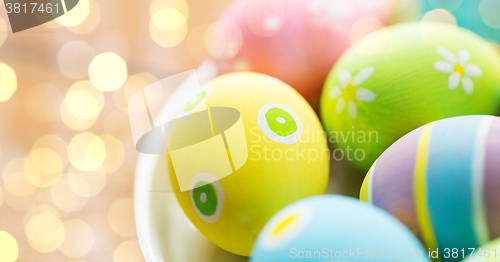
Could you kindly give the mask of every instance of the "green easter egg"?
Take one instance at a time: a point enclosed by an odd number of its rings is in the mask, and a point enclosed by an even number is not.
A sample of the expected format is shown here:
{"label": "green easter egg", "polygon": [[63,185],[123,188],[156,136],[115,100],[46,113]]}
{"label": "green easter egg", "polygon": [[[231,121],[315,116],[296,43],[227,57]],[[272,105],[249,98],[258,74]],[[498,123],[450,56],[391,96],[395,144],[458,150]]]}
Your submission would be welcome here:
{"label": "green easter egg", "polygon": [[429,22],[416,22],[393,26],[374,32],[353,45],[341,58],[331,71],[325,83],[321,99],[321,116],[330,141],[338,148],[332,157],[345,159],[366,172],[380,154],[398,139],[415,128],[440,119],[461,115],[484,114],[496,114],[499,108],[500,96],[500,57],[497,51],[485,40],[469,31],[450,24]]}

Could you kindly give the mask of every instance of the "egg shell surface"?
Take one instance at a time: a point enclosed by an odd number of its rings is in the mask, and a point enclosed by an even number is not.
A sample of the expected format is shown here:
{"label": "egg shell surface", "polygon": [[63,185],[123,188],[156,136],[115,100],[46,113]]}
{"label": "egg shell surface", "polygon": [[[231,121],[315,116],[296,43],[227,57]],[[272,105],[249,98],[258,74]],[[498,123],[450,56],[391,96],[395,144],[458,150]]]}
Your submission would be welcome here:
{"label": "egg shell surface", "polygon": [[[251,262],[274,261],[294,261],[301,258],[319,261],[428,261],[427,253],[415,236],[396,219],[380,209],[361,202],[353,198],[336,195],[325,195],[306,198],[293,203],[281,210],[271,218],[259,235],[252,252]],[[404,252],[409,252],[411,258],[405,258]]]}
{"label": "egg shell surface", "polygon": [[436,120],[454,116],[476,114],[494,114],[498,112],[500,97],[500,54],[486,41],[468,30],[444,23],[426,22],[416,22],[391,26],[373,33],[359,41],[348,50],[334,67],[326,80],[321,100],[321,116],[324,126],[330,137],[330,141],[346,154],[350,150],[356,154],[356,158],[351,155],[349,162],[366,172],[380,154],[399,138],[418,127]]}
{"label": "egg shell surface", "polygon": [[375,1],[353,0],[348,1],[338,0],[238,0],[232,2],[224,11],[219,18],[217,28],[209,39],[210,49],[223,49],[212,56],[217,60],[221,73],[226,73],[238,71],[249,71],[263,73],[280,79],[293,87],[310,102],[317,106],[323,83],[330,69],[340,56],[358,37],[389,24],[391,20],[392,1],[385,0]]}
{"label": "egg shell surface", "polygon": [[[191,190],[181,192],[176,171],[169,153],[167,155],[167,165],[173,189],[181,206],[188,217],[201,233],[217,245],[226,250],[239,255],[249,256],[252,245],[259,231],[273,214],[288,204],[305,197],[326,193],[329,172],[328,148],[321,124],[309,104],[292,88],[283,82],[267,75],[255,73],[233,73],[217,77],[206,84],[204,91],[212,88],[213,92],[193,95],[193,99],[188,101],[204,101],[206,107],[211,111],[223,107],[236,109],[240,112],[246,138],[246,147],[248,151],[248,159],[239,169],[215,182],[209,181]],[[282,127],[292,129],[291,140],[285,140],[274,132]],[[188,102],[185,108],[195,110]]]}
{"label": "egg shell surface", "polygon": [[[431,251],[438,248],[442,257],[448,248],[465,249],[465,254],[471,251],[467,248],[476,248],[500,236],[500,162],[498,158],[500,151],[500,117],[475,115],[454,117],[437,121],[414,130],[397,141],[380,156],[371,168],[363,183],[360,198],[389,212],[410,228]],[[460,261],[463,257],[451,258],[440,257],[444,261]]]}

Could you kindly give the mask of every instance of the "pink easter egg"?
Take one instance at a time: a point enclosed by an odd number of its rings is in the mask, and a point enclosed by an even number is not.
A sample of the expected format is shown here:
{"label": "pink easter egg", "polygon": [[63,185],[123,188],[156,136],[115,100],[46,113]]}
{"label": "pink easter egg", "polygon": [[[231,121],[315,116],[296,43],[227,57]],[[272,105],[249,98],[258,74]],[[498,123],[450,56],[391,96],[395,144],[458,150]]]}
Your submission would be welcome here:
{"label": "pink easter egg", "polygon": [[208,48],[210,53],[216,60],[221,74],[238,71],[249,71],[263,73],[280,79],[293,87],[312,104],[316,105],[325,79],[329,71],[341,54],[355,41],[363,36],[384,26],[390,22],[392,0],[236,0],[226,8],[216,23],[209,29]]}

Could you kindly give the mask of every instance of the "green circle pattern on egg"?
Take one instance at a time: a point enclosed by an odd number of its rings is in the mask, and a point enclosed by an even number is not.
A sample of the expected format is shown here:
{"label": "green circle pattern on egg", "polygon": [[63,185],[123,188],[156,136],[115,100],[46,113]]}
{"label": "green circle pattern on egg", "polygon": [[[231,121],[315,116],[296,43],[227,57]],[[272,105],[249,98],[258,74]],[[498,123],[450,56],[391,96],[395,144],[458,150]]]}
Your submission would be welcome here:
{"label": "green circle pattern on egg", "polygon": [[193,188],[190,192],[190,196],[192,205],[195,211],[201,218],[207,222],[212,223],[218,221],[220,215],[223,209],[225,198],[223,189],[221,184],[215,176],[205,173],[200,173],[194,177],[191,186]]}
{"label": "green circle pattern on egg", "polygon": [[202,181],[196,183],[195,187],[196,187],[193,191],[193,198],[196,207],[203,215],[208,216],[214,215],[217,207],[217,197],[214,186],[207,182],[200,182]]}
{"label": "green circle pattern on egg", "polygon": [[267,112],[265,116],[271,130],[280,136],[284,137],[290,134],[293,134],[297,129],[297,125],[291,115],[285,111],[279,108],[272,108]]}
{"label": "green circle pattern on egg", "polygon": [[209,99],[213,92],[213,87],[209,86],[205,86],[197,90],[189,97],[187,101],[184,102],[184,106],[182,107],[181,108],[180,113],[180,117],[184,117],[189,115],[193,113],[202,107],[208,99]]}
{"label": "green circle pattern on egg", "polygon": [[433,121],[454,116],[478,114],[496,114],[500,108],[500,56],[491,44],[468,30],[444,23],[424,22],[417,22],[393,26],[374,32],[353,45],[341,58],[331,71],[325,83],[321,99],[321,116],[330,141],[343,151],[342,157],[366,172],[380,154],[398,139],[413,129]]}
{"label": "green circle pattern on egg", "polygon": [[303,130],[303,125],[295,112],[290,108],[284,105],[278,104],[268,104],[259,109],[258,120],[258,126],[264,133],[272,141],[288,145],[296,143],[299,140]]}
{"label": "green circle pattern on egg", "polygon": [[200,104],[200,103],[206,95],[206,92],[204,91],[200,91],[200,92],[193,96],[188,104],[185,106],[184,111],[185,112],[189,112],[193,110],[196,106]]}

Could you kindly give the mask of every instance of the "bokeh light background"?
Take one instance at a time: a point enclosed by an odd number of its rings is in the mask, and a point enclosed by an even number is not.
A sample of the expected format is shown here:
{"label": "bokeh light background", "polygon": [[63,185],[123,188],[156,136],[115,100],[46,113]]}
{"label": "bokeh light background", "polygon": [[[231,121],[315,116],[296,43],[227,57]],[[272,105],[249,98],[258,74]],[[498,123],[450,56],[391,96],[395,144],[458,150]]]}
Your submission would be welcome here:
{"label": "bokeh light background", "polygon": [[[134,220],[133,185],[137,153],[131,135],[127,111],[127,102],[134,93],[160,79],[195,68],[208,58],[232,58],[241,46],[240,39],[227,39],[217,34],[219,26],[228,26],[215,23],[217,17],[230,0],[155,0],[133,1],[101,0],[81,0],[77,7],[57,20],[12,35],[3,2],[0,10],[0,261],[66,261],[142,261]],[[340,187],[347,176],[339,175],[332,180],[329,191],[355,196],[364,175],[338,163],[332,172],[351,173],[350,181],[356,181],[356,186]],[[372,18],[364,18],[351,28],[349,34],[353,42],[382,26]],[[456,24],[456,20],[451,13],[441,9],[430,11],[422,19]],[[413,19],[404,16],[408,8],[415,7],[415,0],[395,0],[395,17],[401,21]],[[207,35],[219,36],[220,46],[209,46]]]}

